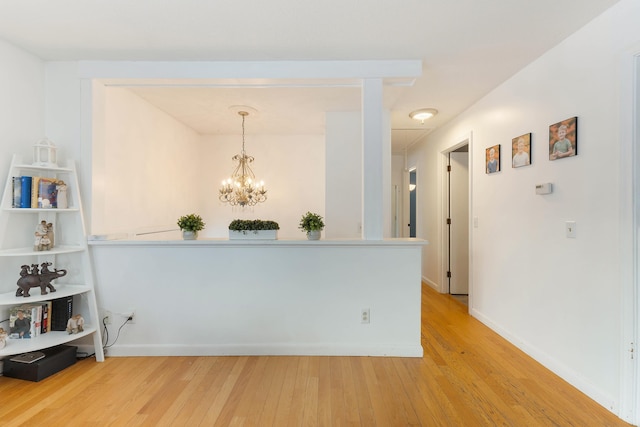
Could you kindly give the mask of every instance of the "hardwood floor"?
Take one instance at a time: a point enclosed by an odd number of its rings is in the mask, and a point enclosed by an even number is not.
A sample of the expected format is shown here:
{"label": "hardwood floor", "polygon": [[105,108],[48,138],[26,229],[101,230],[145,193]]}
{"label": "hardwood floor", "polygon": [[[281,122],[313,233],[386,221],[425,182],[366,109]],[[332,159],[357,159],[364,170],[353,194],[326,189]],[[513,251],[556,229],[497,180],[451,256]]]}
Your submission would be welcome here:
{"label": "hardwood floor", "polygon": [[335,357],[151,357],[109,358],[102,364],[88,358],[39,383],[0,377],[0,426],[240,426],[483,426],[624,426],[628,425],[511,345],[467,314],[467,307],[447,295],[441,295],[423,285],[422,341],[425,353],[423,358]]}

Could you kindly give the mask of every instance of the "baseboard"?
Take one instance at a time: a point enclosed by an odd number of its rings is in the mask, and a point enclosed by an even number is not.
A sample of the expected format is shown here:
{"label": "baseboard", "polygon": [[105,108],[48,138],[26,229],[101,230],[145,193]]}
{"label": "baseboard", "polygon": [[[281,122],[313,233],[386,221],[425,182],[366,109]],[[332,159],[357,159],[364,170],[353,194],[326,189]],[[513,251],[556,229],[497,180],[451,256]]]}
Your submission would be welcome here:
{"label": "baseboard", "polygon": [[476,309],[472,308],[470,314],[492,330],[564,380],[613,413],[618,416],[619,406],[614,398],[601,390],[572,369],[530,343],[510,333],[503,327],[484,315]]}
{"label": "baseboard", "polygon": [[432,288],[439,293],[443,293],[442,292],[439,285],[435,282],[429,279],[424,276],[422,276],[422,282],[426,284]]}
{"label": "baseboard", "polygon": [[423,357],[423,350],[421,345],[364,345],[360,346],[350,345],[320,344],[238,344],[216,345],[121,345],[107,348],[106,357],[145,356],[363,356],[396,357],[414,357],[419,358]]}

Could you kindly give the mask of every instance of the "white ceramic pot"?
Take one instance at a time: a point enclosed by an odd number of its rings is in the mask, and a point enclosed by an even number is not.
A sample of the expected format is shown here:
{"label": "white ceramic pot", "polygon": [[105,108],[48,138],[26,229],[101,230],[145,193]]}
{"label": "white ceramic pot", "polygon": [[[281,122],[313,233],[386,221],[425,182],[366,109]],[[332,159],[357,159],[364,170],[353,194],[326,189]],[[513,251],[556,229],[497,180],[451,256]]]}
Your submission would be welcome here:
{"label": "white ceramic pot", "polygon": [[197,238],[197,231],[183,230],[183,239],[186,240],[196,240]]}
{"label": "white ceramic pot", "polygon": [[307,236],[308,240],[319,240],[321,236],[321,230],[313,230],[308,232],[307,231]]}

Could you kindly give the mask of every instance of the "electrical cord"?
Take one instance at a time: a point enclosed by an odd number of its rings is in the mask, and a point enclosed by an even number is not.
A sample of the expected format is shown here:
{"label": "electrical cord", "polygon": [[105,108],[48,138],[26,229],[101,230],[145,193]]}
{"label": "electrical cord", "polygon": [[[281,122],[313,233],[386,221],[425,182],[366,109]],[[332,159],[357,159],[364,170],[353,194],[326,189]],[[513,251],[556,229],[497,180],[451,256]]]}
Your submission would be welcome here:
{"label": "electrical cord", "polygon": [[108,329],[106,323],[106,318],[107,317],[103,318],[103,323],[105,334],[106,340],[104,344],[103,342],[103,350],[112,347],[117,341],[119,337],[121,329],[130,321],[133,320],[131,316],[129,316],[125,321],[118,329],[116,337],[113,343],[109,344],[108,343],[109,340],[108,335]]}

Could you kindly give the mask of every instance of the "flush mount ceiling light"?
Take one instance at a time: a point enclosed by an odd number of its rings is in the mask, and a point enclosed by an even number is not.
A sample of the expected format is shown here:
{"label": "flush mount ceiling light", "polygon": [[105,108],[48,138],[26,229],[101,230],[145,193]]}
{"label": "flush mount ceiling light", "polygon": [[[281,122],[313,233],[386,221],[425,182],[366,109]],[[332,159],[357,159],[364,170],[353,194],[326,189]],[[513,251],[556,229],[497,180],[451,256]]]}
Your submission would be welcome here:
{"label": "flush mount ceiling light", "polygon": [[413,119],[421,121],[422,124],[424,124],[424,121],[434,116],[438,113],[438,110],[431,108],[425,108],[423,109],[415,110],[409,114],[409,117]]}

